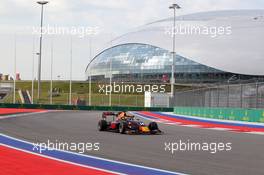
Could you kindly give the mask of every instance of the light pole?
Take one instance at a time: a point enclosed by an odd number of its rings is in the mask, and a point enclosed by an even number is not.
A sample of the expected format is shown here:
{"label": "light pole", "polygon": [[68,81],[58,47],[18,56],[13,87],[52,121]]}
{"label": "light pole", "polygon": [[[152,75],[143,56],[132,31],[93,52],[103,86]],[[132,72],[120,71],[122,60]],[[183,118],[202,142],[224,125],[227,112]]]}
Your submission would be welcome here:
{"label": "light pole", "polygon": [[32,57],[32,77],[31,92],[31,103],[34,104],[34,82],[35,72],[34,68],[35,64],[35,59],[34,61],[35,57],[35,39],[33,36],[32,54],[33,52]]}
{"label": "light pole", "polygon": [[110,68],[109,73],[110,73],[109,77],[110,75],[109,79],[110,77],[109,82],[110,88],[111,88],[109,96],[109,106],[113,105],[112,104],[112,58],[110,58]]}
{"label": "light pole", "polygon": [[16,64],[17,60],[17,55],[16,51],[17,53],[17,47],[16,49],[17,45],[17,41],[16,36],[15,34],[14,41],[14,71],[13,86],[13,103],[16,103],[16,75],[17,71],[16,73],[17,64],[16,66],[17,62]]}
{"label": "light pole", "polygon": [[50,71],[50,104],[53,104],[53,40],[52,38],[51,45],[51,56]]}
{"label": "light pole", "polygon": [[[87,68],[89,77],[88,76],[89,80],[89,106],[91,106],[91,96],[92,92],[91,85],[91,78],[92,74],[91,73],[91,68],[89,71],[87,66]],[[92,56],[92,39],[90,36],[89,41],[89,55],[90,61],[88,65],[89,67],[90,62],[91,64]]]}
{"label": "light pole", "polygon": [[73,104],[72,103],[72,38],[70,38],[70,76],[69,91],[69,105]]}
{"label": "light pole", "polygon": [[89,70],[88,74],[89,72],[89,103],[88,103],[90,107],[91,105],[91,92],[92,94],[91,89],[91,70]]}
{"label": "light pole", "polygon": [[[110,75],[109,84],[111,88],[109,96],[109,106],[113,105],[112,104],[112,59],[114,58],[110,58],[110,68],[109,73],[110,73],[109,77]],[[112,38],[110,38],[111,42],[111,47],[113,47],[113,42],[112,44],[113,39],[113,35],[112,32],[110,37]]]}
{"label": "light pole", "polygon": [[38,93],[37,96],[39,101],[40,98],[40,90],[41,74],[41,66],[42,50],[42,36],[43,28],[42,30],[43,26],[43,6],[49,2],[47,1],[37,1],[37,3],[41,5],[41,21],[40,28],[41,26],[40,31],[41,29],[40,34],[40,41],[39,54],[38,69]]}
{"label": "light pole", "polygon": [[173,9],[174,13],[173,24],[173,45],[172,60],[171,76],[171,96],[173,99],[174,95],[174,86],[175,80],[174,76],[175,70],[175,55],[176,57],[175,48],[175,31],[176,15],[176,9],[180,9],[181,7],[177,4],[171,4],[173,5],[169,6],[169,9]]}

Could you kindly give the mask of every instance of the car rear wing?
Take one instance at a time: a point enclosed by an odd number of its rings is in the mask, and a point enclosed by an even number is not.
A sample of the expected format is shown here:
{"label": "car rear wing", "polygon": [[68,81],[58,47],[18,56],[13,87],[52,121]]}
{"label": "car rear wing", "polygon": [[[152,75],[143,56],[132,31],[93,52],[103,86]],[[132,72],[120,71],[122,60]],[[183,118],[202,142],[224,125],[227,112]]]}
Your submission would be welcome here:
{"label": "car rear wing", "polygon": [[117,116],[117,113],[113,112],[103,112],[102,114],[102,118],[107,118],[109,116]]}

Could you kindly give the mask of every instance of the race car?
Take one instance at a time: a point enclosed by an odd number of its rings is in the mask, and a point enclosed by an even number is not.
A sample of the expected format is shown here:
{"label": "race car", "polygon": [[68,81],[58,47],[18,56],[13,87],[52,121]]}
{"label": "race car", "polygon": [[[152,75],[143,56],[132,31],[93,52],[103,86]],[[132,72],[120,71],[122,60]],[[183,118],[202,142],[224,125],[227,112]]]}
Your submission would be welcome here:
{"label": "race car", "polygon": [[[151,122],[147,125],[143,122],[138,119],[135,118],[135,116],[131,115],[124,111],[116,113],[114,112],[103,112],[102,114],[102,118],[98,123],[98,130],[101,131],[111,131],[116,132],[122,134],[161,134],[162,132],[160,131],[156,122]],[[112,117],[111,121],[108,119]]]}

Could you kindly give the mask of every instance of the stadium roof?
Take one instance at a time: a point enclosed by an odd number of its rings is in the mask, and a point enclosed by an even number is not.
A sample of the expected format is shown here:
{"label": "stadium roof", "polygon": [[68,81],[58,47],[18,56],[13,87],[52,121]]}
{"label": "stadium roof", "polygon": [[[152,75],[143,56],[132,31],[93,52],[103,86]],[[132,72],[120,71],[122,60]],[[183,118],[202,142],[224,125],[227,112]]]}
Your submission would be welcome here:
{"label": "stadium roof", "polygon": [[[194,61],[223,71],[241,74],[254,75],[264,75],[264,71],[263,67],[264,63],[264,52],[263,48],[264,34],[264,10],[237,10],[233,11],[219,11],[198,13],[187,15],[177,17],[176,26],[176,50],[177,54]],[[117,38],[109,43],[109,45],[98,53],[115,46],[130,43],[138,43],[147,44],[172,51],[172,30],[173,18],[168,18],[168,19],[157,21],[140,27],[128,33]],[[217,34],[214,32],[218,30]]]}

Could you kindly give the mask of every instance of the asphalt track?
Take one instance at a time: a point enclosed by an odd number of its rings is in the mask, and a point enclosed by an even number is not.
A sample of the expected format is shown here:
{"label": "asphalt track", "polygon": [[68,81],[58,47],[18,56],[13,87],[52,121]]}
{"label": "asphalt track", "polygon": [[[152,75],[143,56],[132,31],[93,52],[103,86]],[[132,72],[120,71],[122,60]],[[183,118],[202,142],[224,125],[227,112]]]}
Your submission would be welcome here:
{"label": "asphalt track", "polygon": [[[191,174],[212,175],[217,174],[231,175],[235,174],[246,175],[250,174],[259,175],[264,174],[264,141],[263,136],[258,135],[220,131],[172,125],[159,124],[160,128],[165,133],[162,135],[122,135],[117,133],[105,132],[101,132],[97,131],[97,123],[102,112],[90,111],[66,111],[62,112],[55,112],[41,113],[33,115],[24,115],[20,117],[7,118],[0,120],[0,132],[14,137],[36,143],[42,142],[46,143],[49,140],[55,142],[72,142],[76,143],[85,142],[100,142],[100,151],[94,151],[84,153],[100,157],[157,168]],[[182,152],[178,151],[173,154],[165,150],[164,142],[179,142],[179,140],[201,143],[205,142],[210,143],[218,142],[232,143],[232,150],[227,152],[224,151],[213,154],[207,151],[188,151]]]}

